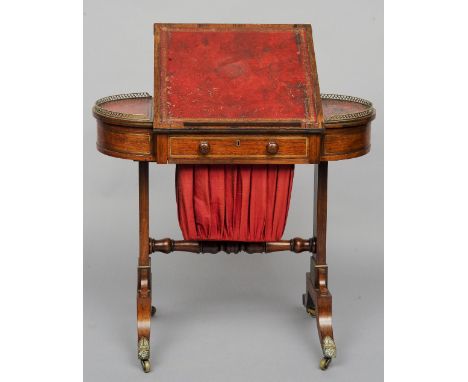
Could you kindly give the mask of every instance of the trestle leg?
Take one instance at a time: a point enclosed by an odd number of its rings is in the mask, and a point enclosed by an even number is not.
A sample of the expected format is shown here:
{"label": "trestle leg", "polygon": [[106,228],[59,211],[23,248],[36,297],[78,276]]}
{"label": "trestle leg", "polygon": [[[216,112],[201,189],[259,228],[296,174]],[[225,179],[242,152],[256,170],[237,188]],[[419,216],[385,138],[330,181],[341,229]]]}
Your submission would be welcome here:
{"label": "trestle leg", "polygon": [[315,173],[314,216],[314,225],[315,255],[311,257],[310,272],[306,274],[306,292],[303,296],[303,304],[310,315],[316,317],[316,321],[323,357],[320,362],[320,368],[325,371],[330,364],[332,359],[336,357],[336,346],[334,340],[332,324],[332,296],[328,288],[328,267],[326,261],[326,238],[327,216],[327,196],[328,166],[328,162],[322,162],[316,166]]}
{"label": "trestle leg", "polygon": [[151,368],[150,363],[150,320],[156,309],[152,307],[151,286],[152,282],[151,271],[151,262],[149,250],[149,173],[148,162],[139,162],[139,247],[138,270],[137,301],[137,323],[138,345],[138,357],[145,373],[149,372]]}

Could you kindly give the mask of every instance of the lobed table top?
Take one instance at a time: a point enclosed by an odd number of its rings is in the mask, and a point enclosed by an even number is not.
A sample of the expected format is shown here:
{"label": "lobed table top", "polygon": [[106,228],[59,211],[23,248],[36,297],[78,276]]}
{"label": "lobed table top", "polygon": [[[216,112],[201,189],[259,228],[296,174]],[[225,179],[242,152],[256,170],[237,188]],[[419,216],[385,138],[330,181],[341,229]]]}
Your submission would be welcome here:
{"label": "lobed table top", "polygon": [[[153,127],[153,99],[151,95],[147,93],[130,93],[106,97],[97,101],[93,109],[94,114],[97,118],[116,122],[120,122],[128,126],[145,127]],[[352,126],[356,124],[372,120],[375,116],[375,110],[370,102],[360,98],[349,96],[333,94],[321,94],[325,128]]]}

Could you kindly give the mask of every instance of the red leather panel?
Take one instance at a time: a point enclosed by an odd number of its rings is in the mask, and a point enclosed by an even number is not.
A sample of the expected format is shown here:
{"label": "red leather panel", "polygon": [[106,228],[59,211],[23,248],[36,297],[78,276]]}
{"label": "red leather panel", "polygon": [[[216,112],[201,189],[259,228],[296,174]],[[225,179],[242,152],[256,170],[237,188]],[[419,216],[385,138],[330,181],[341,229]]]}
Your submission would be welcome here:
{"label": "red leather panel", "polygon": [[203,29],[186,29],[164,30],[160,37],[161,61],[161,104],[163,119],[168,121],[183,120],[255,120],[259,119],[274,120],[301,120],[316,121],[310,77],[310,59],[306,45],[305,29],[264,30],[227,28],[219,30]]}

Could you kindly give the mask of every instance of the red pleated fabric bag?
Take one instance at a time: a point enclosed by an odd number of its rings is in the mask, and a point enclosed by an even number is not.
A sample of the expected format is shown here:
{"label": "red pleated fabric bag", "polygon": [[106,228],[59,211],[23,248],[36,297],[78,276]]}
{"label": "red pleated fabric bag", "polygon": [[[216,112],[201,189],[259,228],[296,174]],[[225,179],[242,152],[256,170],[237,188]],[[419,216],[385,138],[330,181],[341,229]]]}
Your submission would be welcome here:
{"label": "red pleated fabric bag", "polygon": [[179,224],[185,240],[204,240],[247,241],[251,242],[280,240],[285,228],[290,201],[294,172],[294,165],[176,165],[176,194]]}

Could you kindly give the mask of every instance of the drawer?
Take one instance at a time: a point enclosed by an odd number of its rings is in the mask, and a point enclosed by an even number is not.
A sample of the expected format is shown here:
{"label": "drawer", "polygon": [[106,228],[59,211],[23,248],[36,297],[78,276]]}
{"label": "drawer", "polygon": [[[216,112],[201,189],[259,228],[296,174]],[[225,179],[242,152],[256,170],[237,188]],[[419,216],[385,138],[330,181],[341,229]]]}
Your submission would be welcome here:
{"label": "drawer", "polygon": [[192,136],[170,136],[168,140],[168,159],[170,163],[248,163],[309,163],[309,156],[310,136],[286,136],[282,135],[278,136],[238,135],[214,135],[210,136],[194,135]]}
{"label": "drawer", "polygon": [[120,158],[136,160],[155,160],[153,148],[153,137],[150,129],[111,125],[98,120],[97,129],[97,149],[104,154]]}

